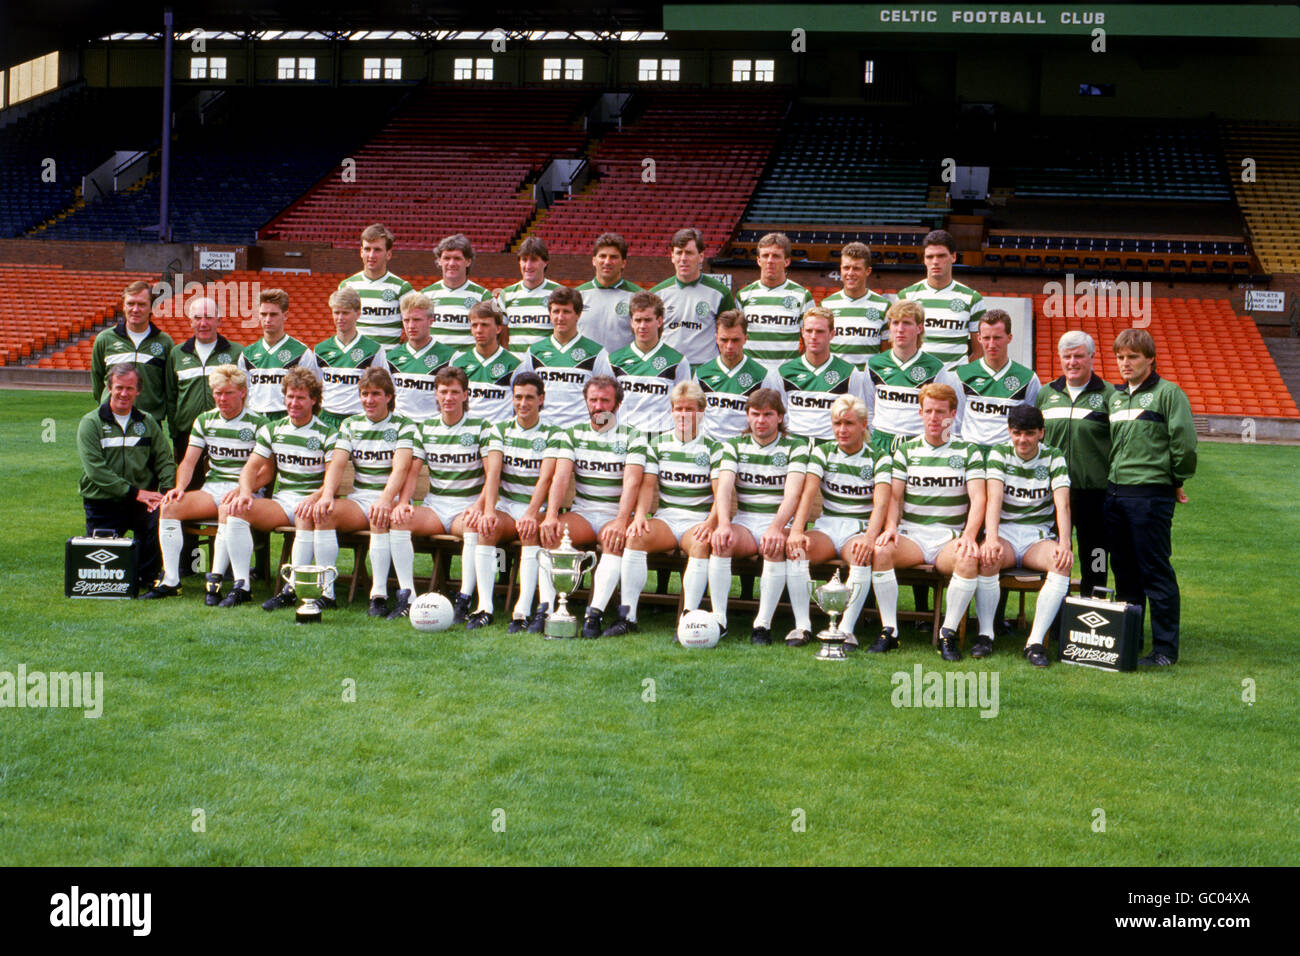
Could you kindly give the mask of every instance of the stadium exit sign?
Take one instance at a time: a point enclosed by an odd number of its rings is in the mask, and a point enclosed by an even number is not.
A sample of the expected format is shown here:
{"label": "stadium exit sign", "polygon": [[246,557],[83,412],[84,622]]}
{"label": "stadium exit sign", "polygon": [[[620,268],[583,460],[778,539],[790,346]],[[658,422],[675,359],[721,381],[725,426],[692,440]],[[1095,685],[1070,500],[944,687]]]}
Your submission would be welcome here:
{"label": "stadium exit sign", "polygon": [[1176,4],[1172,5],[1118,4],[948,4],[944,5],[790,4],[745,6],[743,16],[737,16],[738,7],[727,4],[666,4],[663,9],[664,30],[737,32],[801,30],[848,33],[915,33],[1072,35],[1101,28],[1111,35],[1300,38],[1300,8],[1293,5],[1230,5]]}

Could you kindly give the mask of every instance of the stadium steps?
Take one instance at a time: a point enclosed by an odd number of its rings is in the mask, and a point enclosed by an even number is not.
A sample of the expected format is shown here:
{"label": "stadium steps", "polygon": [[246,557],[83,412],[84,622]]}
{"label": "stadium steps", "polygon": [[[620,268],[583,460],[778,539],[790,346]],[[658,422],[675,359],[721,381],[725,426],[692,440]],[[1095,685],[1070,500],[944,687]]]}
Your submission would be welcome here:
{"label": "stadium steps", "polygon": [[[1224,121],[1220,128],[1226,170],[1239,208],[1247,225],[1254,250],[1265,272],[1300,273],[1300,124],[1234,122]],[[1255,183],[1242,182],[1242,162],[1248,158],[1255,161]]]}
{"label": "stadium steps", "polygon": [[1300,406],[1300,338],[1265,337],[1264,342],[1294,402]]}

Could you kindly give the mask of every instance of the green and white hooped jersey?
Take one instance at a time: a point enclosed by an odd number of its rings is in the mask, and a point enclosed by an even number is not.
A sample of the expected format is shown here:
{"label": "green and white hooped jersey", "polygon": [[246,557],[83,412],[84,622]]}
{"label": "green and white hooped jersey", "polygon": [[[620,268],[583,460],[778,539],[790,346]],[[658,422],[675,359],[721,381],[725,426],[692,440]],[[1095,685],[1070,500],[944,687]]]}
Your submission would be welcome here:
{"label": "green and white hooped jersey", "polygon": [[190,445],[208,453],[208,468],[206,482],[238,482],[243,467],[256,445],[257,432],[268,423],[265,418],[246,409],[233,419],[224,419],[216,408],[199,415],[193,424],[189,441]]}
{"label": "green and white hooped jersey", "polygon": [[780,435],[766,445],[759,445],[751,435],[745,434],[724,442],[719,472],[728,471],[736,474],[735,485],[739,514],[773,516],[778,512],[783,499],[788,475],[806,473],[809,453],[807,440],[789,435]]}
{"label": "green and white hooped jersey", "polygon": [[649,353],[642,353],[634,343],[610,356],[609,363],[624,392],[623,400],[619,410],[619,420],[645,433],[656,433],[670,430],[673,426],[671,413],[670,392],[677,384],[691,380],[691,367],[681,353],[661,341]]}
{"label": "green and white hooped jersey", "polygon": [[320,373],[315,355],[308,346],[289,335],[284,335],[279,341],[269,347],[263,338],[246,347],[237,360],[237,366],[246,372],[248,385],[246,407],[260,414],[283,413],[285,409],[282,381],[290,368],[301,367],[309,369],[320,379]]}
{"label": "green and white hooped jersey", "polygon": [[1053,493],[1057,488],[1070,488],[1068,466],[1061,451],[1053,447],[1040,443],[1037,454],[1028,461],[1021,459],[1011,444],[997,445],[987,451],[985,468],[986,480],[1001,480],[1005,484],[999,524],[1041,528],[1053,531],[1056,527]]}
{"label": "green and white hooped jersey", "polygon": [[436,373],[454,357],[452,351],[433,339],[417,352],[406,342],[388,349],[386,356],[395,387],[397,413],[416,422],[422,422],[439,414],[434,380]]}
{"label": "green and white hooped jersey", "polygon": [[816,440],[826,440],[833,436],[830,412],[832,404],[843,395],[853,395],[862,399],[868,410],[868,422],[874,401],[874,392],[866,375],[846,360],[833,354],[819,367],[813,368],[804,355],[782,364],[778,371],[787,411],[788,428],[793,434]]}
{"label": "green and white hooped jersey", "polygon": [[891,480],[892,460],[890,454],[878,452],[867,442],[853,455],[845,454],[834,440],[815,444],[810,453],[807,469],[807,474],[820,480],[823,500],[823,516],[869,522],[873,511],[874,487],[880,484],[889,484]]}
{"label": "green and white hooped jersey", "polygon": [[787,279],[782,285],[770,289],[759,280],[742,288],[736,296],[737,302],[747,318],[748,330],[746,353],[772,368],[799,356],[800,329],[803,313],[815,304],[812,295],[806,288]]}
{"label": "green and white hooped jersey", "polygon": [[960,533],[966,525],[970,504],[967,488],[968,480],[985,478],[983,457],[978,446],[955,439],[937,447],[929,444],[922,435],[901,444],[893,453],[891,479],[906,482],[901,511],[901,523],[948,528]]}
{"label": "green and white hooped jersey", "polygon": [[659,296],[664,304],[664,318],[663,341],[678,351],[695,367],[717,358],[716,331],[716,318],[719,313],[737,308],[736,300],[729,288],[716,278],[703,274],[693,283],[682,283],[674,275],[654,286],[650,291]]}
{"label": "green and white hooped jersey", "polygon": [[323,341],[315,346],[314,353],[323,378],[323,393],[322,410],[344,418],[362,412],[358,387],[363,371],[372,367],[388,369],[383,347],[377,342],[359,332],[350,343],[344,344],[335,336]]}
{"label": "green and white hooped jersey", "polygon": [[431,300],[433,306],[431,332],[433,338],[441,344],[450,347],[455,353],[474,348],[474,342],[469,330],[468,319],[469,310],[479,302],[491,300],[492,295],[486,288],[468,280],[455,289],[450,289],[440,280],[420,291]]}
{"label": "green and white hooped jersey", "polygon": [[874,393],[874,410],[871,426],[872,431],[894,436],[918,436],[923,429],[920,415],[919,394],[921,387],[933,381],[949,385],[957,393],[960,412],[961,385],[957,377],[943,368],[942,359],[920,350],[906,361],[900,364],[892,349],[871,357],[868,363],[868,374]]}
{"label": "green and white hooped jersey", "polygon": [[588,422],[569,429],[556,431],[547,455],[558,460],[568,460],[574,463],[574,499],[571,511],[581,516],[585,507],[605,510],[617,510],[620,502],[625,468],[632,466],[646,466],[646,438],[641,432],[622,423],[602,431],[598,431]]}
{"label": "green and white hooped jersey", "polygon": [[450,364],[465,371],[469,381],[469,403],[470,413],[477,418],[490,422],[503,422],[514,416],[511,383],[514,376],[521,368],[523,361],[519,355],[499,347],[495,353],[487,357],[481,356],[474,348],[461,352],[453,357]]}
{"label": "green and white hooped jersey", "polygon": [[741,362],[734,368],[727,368],[718,357],[695,369],[695,379],[705,393],[706,411],[702,431],[709,437],[721,442],[737,437],[748,427],[745,409],[750,394],[761,388],[769,388],[781,392],[781,382],[777,371],[748,356],[744,356]]}
{"label": "green and white hooped jersey", "polygon": [[558,344],[553,335],[548,335],[531,346],[520,369],[535,372],[545,383],[545,396],[540,420],[555,428],[570,428],[589,420],[583,392],[586,383],[595,375],[612,375],[608,353],[594,340],[579,334],[563,345]]}
{"label": "green and white hooped jersey", "polygon": [[268,423],[258,430],[253,453],[275,463],[277,475],[276,490],[307,494],[319,491],[328,459],[332,454],[337,433],[314,415],[311,420],[299,428],[288,418]]}
{"label": "green and white hooped jersey", "polygon": [[645,474],[658,475],[659,510],[671,509],[699,515],[701,521],[707,517],[713,506],[712,479],[721,463],[722,443],[701,435],[688,442],[681,441],[672,430],[650,436],[646,445]]}
{"label": "green and white hooped jersey", "polygon": [[630,325],[630,301],[635,294],[642,291],[641,287],[625,279],[609,287],[602,286],[594,279],[576,287],[582,296],[583,310],[579,318],[578,333],[596,341],[611,354],[631,344],[633,337]]}
{"label": "green and white hooped jersey", "polygon": [[964,440],[985,446],[1008,443],[1010,438],[1007,422],[1008,412],[1017,405],[1026,404],[1033,405],[1042,385],[1035,373],[1024,365],[1009,360],[998,372],[993,372],[982,359],[959,366],[953,371],[963,386],[958,394],[963,404],[959,436]]}
{"label": "green and white hooped jersey", "polygon": [[511,285],[500,291],[497,298],[498,307],[505,315],[509,333],[508,348],[515,353],[527,353],[533,344],[549,336],[552,331],[548,303],[550,294],[556,289],[561,288],[561,284],[549,279],[545,279],[536,289],[527,289],[521,281]]}
{"label": "green and white hooped jersey", "polygon": [[414,290],[410,283],[389,272],[376,280],[367,279],[363,271],[340,281],[339,288],[351,287],[357,291],[361,299],[361,311],[358,323],[358,331],[385,347],[396,345],[402,338],[402,327],[399,303],[402,296]]}
{"label": "green and white hooped jersey", "polygon": [[923,351],[939,357],[948,368],[966,361],[971,336],[978,333],[979,319],[985,309],[981,294],[973,289],[954,281],[942,289],[932,289],[925,279],[898,292],[898,301],[911,300],[921,304],[925,312]]}
{"label": "green and white hooped jersey", "polygon": [[858,299],[849,298],[843,290],[827,295],[819,305],[835,313],[834,334],[829,342],[832,353],[845,359],[859,369],[864,369],[870,357],[879,353],[881,342],[889,340],[889,327],[885,317],[892,300],[869,289]]}
{"label": "green and white hooped jersey", "polygon": [[543,460],[556,430],[540,422],[531,429],[522,428],[514,417],[507,421],[490,424],[487,445],[484,455],[499,451],[503,457],[498,500],[508,500],[527,505],[539,480]]}
{"label": "green and white hooped jersey", "polygon": [[454,425],[446,425],[439,415],[417,426],[416,440],[413,452],[415,458],[426,462],[429,474],[429,494],[433,496],[465,499],[467,504],[481,493],[484,483],[483,459],[491,440],[491,427],[484,419],[464,416]]}
{"label": "green and white hooped jersey", "polygon": [[364,413],[350,417],[341,424],[335,442],[335,448],[350,453],[354,470],[354,487],[359,491],[383,491],[392,473],[395,452],[401,449],[413,450],[416,437],[416,425],[399,414],[390,414],[378,422],[371,421]]}

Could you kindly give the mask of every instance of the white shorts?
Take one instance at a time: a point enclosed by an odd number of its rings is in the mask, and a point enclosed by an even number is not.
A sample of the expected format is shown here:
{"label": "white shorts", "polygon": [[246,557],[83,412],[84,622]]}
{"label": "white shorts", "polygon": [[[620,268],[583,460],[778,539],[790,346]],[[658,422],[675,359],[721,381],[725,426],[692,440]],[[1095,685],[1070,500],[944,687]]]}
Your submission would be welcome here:
{"label": "white shorts", "polygon": [[1028,526],[1012,524],[999,526],[999,537],[1010,545],[1014,554],[1017,567],[1021,567],[1026,552],[1033,545],[1044,540],[1056,541],[1056,536],[1050,530],[1040,526]]}
{"label": "white shorts", "polygon": [[924,563],[932,565],[940,550],[949,542],[956,539],[960,536],[954,529],[942,526],[927,526],[904,523],[899,526],[899,537],[905,537],[922,549]]}
{"label": "white shorts", "polygon": [[597,536],[604,526],[618,517],[617,509],[609,509],[598,507],[585,503],[577,503],[570,513],[580,517],[588,523]]}
{"label": "white shorts", "polygon": [[664,522],[669,528],[679,545],[682,543],[683,536],[694,526],[707,520],[708,515],[689,512],[678,509],[667,508],[655,513],[653,517]]}
{"label": "white shorts", "polygon": [[[517,523],[522,517],[529,506],[527,502],[518,502],[511,499],[502,498],[498,500],[496,509],[508,515]],[[539,513],[539,520],[544,516],[545,512],[544,504]]]}
{"label": "white shorts", "polygon": [[749,531],[756,545],[760,543],[762,535],[767,532],[773,521],[773,516],[739,512],[731,519],[733,525],[739,525]]}
{"label": "white shorts", "polygon": [[857,519],[829,516],[823,515],[818,518],[811,529],[824,533],[829,537],[838,556],[850,539],[866,531],[867,523]]}
{"label": "white shorts", "polygon": [[238,482],[218,481],[208,481],[198,490],[212,498],[215,506],[219,508],[225,495],[232,491],[238,491]]}
{"label": "white shorts", "polygon": [[287,524],[295,525],[295,510],[300,503],[311,495],[293,491],[279,491],[274,495],[272,500],[281,507],[287,518]]}
{"label": "white shorts", "polygon": [[354,502],[368,518],[371,507],[384,495],[383,490],[363,490],[354,488],[347,496],[347,500]]}
{"label": "white shorts", "polygon": [[446,496],[439,496],[431,494],[422,501],[421,506],[429,509],[434,513],[444,528],[444,532],[449,533],[455,519],[470,507],[476,499]]}

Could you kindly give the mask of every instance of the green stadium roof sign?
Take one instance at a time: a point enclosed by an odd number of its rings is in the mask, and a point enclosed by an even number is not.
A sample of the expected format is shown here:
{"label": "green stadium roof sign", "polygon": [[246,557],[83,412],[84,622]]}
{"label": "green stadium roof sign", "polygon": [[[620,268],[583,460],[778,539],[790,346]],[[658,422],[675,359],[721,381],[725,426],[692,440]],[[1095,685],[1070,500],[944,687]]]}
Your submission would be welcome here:
{"label": "green stadium roof sign", "polygon": [[665,4],[662,20],[666,31],[787,32],[799,28],[809,31],[852,33],[902,33],[1070,35],[1100,27],[1115,36],[1151,36],[1300,38],[1300,7],[1276,5],[1135,5],[949,4],[943,5],[787,4],[739,6],[730,4]]}

